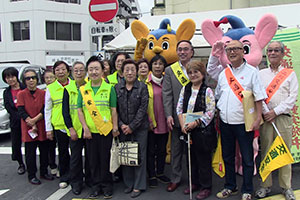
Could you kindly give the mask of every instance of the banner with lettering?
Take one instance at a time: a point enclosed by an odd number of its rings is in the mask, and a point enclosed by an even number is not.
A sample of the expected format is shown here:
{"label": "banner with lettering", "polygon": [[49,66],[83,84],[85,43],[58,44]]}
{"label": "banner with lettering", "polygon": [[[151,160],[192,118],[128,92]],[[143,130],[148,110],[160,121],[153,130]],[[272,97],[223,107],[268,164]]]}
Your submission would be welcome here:
{"label": "banner with lettering", "polygon": [[294,161],[289,150],[288,149],[281,136],[277,136],[274,141],[265,157],[262,161],[260,165],[259,172],[261,176],[263,183],[265,180],[272,171],[294,162]]}
{"label": "banner with lettering", "polygon": [[[287,28],[289,29],[278,30],[276,34],[272,40],[280,41],[284,43],[285,47],[285,56],[284,56],[282,65],[287,68],[291,68],[292,69],[296,72],[298,78],[298,82],[300,82],[300,33],[298,28]],[[293,133],[292,142],[291,153],[294,159],[295,163],[300,162],[300,114],[299,116],[300,110],[300,106],[299,95],[296,104],[292,110],[293,126]],[[298,93],[300,95],[299,90]],[[300,91],[300,86],[299,89]]]}

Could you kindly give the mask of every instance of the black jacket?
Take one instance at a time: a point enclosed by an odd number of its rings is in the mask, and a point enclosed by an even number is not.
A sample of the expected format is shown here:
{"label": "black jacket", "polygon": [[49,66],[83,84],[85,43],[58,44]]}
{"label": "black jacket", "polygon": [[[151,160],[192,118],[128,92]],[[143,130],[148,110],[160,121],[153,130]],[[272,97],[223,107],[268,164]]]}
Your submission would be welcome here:
{"label": "black jacket", "polygon": [[124,81],[119,82],[115,87],[117,95],[118,124],[120,128],[124,124],[129,126],[133,132],[139,129],[148,129],[149,125],[148,117],[147,112],[149,97],[147,86],[143,83],[137,80],[136,80],[130,92],[126,88],[126,82]]}
{"label": "black jacket", "polygon": [[[13,100],[11,92],[11,88],[10,86],[6,88],[3,94],[4,106],[8,113],[9,113],[10,117],[10,128],[14,128],[22,126],[21,125],[21,118],[19,114],[18,115],[18,110],[15,106]],[[20,83],[20,89],[22,90],[26,88],[23,84]]]}

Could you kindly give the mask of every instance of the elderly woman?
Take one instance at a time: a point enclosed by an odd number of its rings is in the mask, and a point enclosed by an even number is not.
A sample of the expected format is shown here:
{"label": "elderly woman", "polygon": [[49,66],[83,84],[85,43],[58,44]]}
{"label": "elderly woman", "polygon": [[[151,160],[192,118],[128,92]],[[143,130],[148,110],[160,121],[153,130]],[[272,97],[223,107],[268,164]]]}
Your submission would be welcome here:
{"label": "elderly woman", "polygon": [[150,64],[150,68],[152,72],[148,76],[146,83],[148,90],[149,94],[149,98],[148,113],[150,124],[150,130],[148,133],[147,164],[147,168],[149,177],[149,187],[157,187],[157,179],[164,183],[169,183],[170,179],[164,175],[164,170],[166,155],[166,146],[168,139],[168,130],[166,118],[164,112],[162,96],[162,90],[163,74],[164,70],[167,65],[166,61],[161,55],[157,55],[151,59]]}
{"label": "elderly woman", "polygon": [[40,154],[40,178],[48,180],[53,180],[52,176],[48,174],[48,141],[46,136],[45,127],[43,116],[44,110],[44,105],[45,91],[37,88],[38,78],[36,71],[32,69],[27,69],[24,73],[23,78],[23,82],[28,87],[22,91],[18,93],[18,101],[17,105],[18,107],[18,111],[22,119],[21,121],[22,133],[22,140],[25,144],[25,153],[26,163],[28,174],[28,179],[31,184],[38,185],[42,183],[36,176],[37,169],[36,164],[36,150],[38,146]]}
{"label": "elderly woman", "polygon": [[140,195],[142,190],[146,190],[146,163],[147,141],[147,134],[149,126],[149,123],[147,115],[148,100],[149,98],[147,87],[144,83],[137,80],[137,76],[138,66],[132,59],[128,59],[123,62],[121,69],[124,76],[126,80],[119,83],[115,86],[117,94],[118,100],[118,104],[117,108],[119,116],[118,121],[121,132],[120,137],[120,141],[129,141],[133,140],[138,142],[139,144],[140,159],[141,159],[140,165],[135,167],[130,166],[122,166],[123,178],[125,184],[127,188],[123,191],[126,193],[131,193],[131,197],[134,198]]}
{"label": "elderly woman", "polygon": [[111,84],[115,85],[120,82],[120,81],[124,79],[124,76],[121,69],[122,63],[127,59],[131,57],[126,53],[124,52],[117,52],[112,58],[111,65],[112,63],[112,69],[115,72],[107,76],[108,82]]}
{"label": "elderly woman", "polygon": [[26,87],[22,84],[21,84],[18,78],[18,71],[16,68],[12,67],[7,67],[9,68],[4,69],[2,73],[2,77],[3,81],[9,85],[5,90],[3,94],[4,106],[7,111],[9,114],[11,133],[12,152],[12,156],[11,157],[13,161],[17,161],[19,164],[17,171],[18,174],[21,175],[25,173],[25,166],[23,160],[21,149],[22,144],[21,135],[21,126],[20,115],[18,114],[17,105],[17,95],[20,91],[24,89]]}
{"label": "elderly woman", "polygon": [[[81,86],[85,84],[86,71],[85,66],[82,62],[76,61],[72,67],[72,75],[75,81],[67,85],[64,90],[62,108],[63,116],[69,138],[69,143],[71,151],[70,162],[70,183],[72,188],[72,192],[76,195],[80,195],[83,185],[83,180],[84,176],[83,172],[82,151],[85,145],[85,141],[82,137],[82,126],[79,120],[78,115],[77,108],[78,90]],[[85,165],[85,180],[88,186],[89,182],[89,178],[90,173],[89,166]],[[85,160],[87,165],[87,155]]]}
{"label": "elderly woman", "polygon": [[143,82],[145,82],[148,77],[148,75],[150,71],[149,64],[147,60],[148,59],[143,58],[141,59],[137,62],[138,68],[138,79]]}
{"label": "elderly woman", "polygon": [[[191,133],[191,138],[192,142],[191,149],[191,163],[192,185],[192,191],[199,189],[201,190],[196,197],[198,200],[207,198],[211,194],[212,182],[212,171],[211,167],[212,157],[212,151],[216,143],[216,135],[214,130],[213,121],[215,110],[215,98],[212,89],[205,85],[206,67],[199,61],[192,61],[188,63],[187,69],[187,73],[190,80],[190,83],[183,87],[180,94],[177,106],[177,113],[182,131],[184,134]],[[183,113],[193,113],[196,112],[204,112],[197,120],[188,123],[184,122]],[[189,194],[190,189],[188,188],[184,190],[184,194]]]}
{"label": "elderly woman", "polygon": [[80,91],[78,94],[78,103],[77,101],[79,119],[84,130],[83,137],[87,139],[86,143],[87,147],[87,153],[88,155],[92,178],[92,189],[89,198],[96,198],[103,192],[105,200],[106,199],[112,198],[113,191],[112,184],[112,175],[109,171],[110,161],[110,152],[113,136],[119,135],[118,126],[118,118],[116,109],[117,105],[117,99],[115,90],[113,86],[105,82],[102,78],[104,65],[96,56],[92,56],[86,63],[89,80],[85,85],[80,87]]}
{"label": "elderly woman", "polygon": [[54,82],[47,86],[45,97],[45,107],[44,111],[45,119],[45,126],[47,137],[48,139],[53,140],[55,134],[58,146],[59,157],[58,155],[59,161],[59,167],[60,179],[59,188],[66,188],[69,183],[70,160],[69,147],[69,140],[63,118],[62,109],[62,102],[64,90],[64,87],[70,84],[74,84],[74,81],[69,78],[70,69],[68,64],[63,61],[56,61],[53,67],[53,71],[56,78]]}

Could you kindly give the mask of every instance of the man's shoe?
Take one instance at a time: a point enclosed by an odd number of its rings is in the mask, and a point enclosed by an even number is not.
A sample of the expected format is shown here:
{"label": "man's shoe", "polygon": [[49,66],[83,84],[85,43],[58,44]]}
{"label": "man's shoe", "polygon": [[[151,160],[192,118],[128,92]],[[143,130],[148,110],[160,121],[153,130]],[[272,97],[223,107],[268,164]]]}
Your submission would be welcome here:
{"label": "man's shoe", "polygon": [[282,192],[285,197],[286,200],[296,200],[293,190],[290,188],[288,189],[283,189],[283,192]]}
{"label": "man's shoe", "polygon": [[[186,195],[188,195],[190,192],[190,187],[188,187],[182,192]],[[194,191],[198,190],[198,186],[193,184],[192,185],[192,192],[196,192]]]}
{"label": "man's shoe", "polygon": [[197,193],[196,200],[202,200],[210,196],[211,194],[211,190],[209,189],[205,189],[201,190],[198,194]]}
{"label": "man's shoe", "polygon": [[165,184],[166,184],[170,183],[170,179],[166,176],[162,174],[163,175],[158,175],[156,176],[159,181]]}
{"label": "man's shoe", "polygon": [[157,179],[154,177],[153,177],[149,179],[149,187],[152,188],[156,188],[158,185]]}
{"label": "man's shoe", "polygon": [[251,200],[252,199],[252,195],[248,193],[244,193],[242,196],[242,200]]}
{"label": "man's shoe", "polygon": [[127,194],[131,193],[133,189],[129,187],[127,187],[126,189],[125,187],[124,193]]}
{"label": "man's shoe", "polygon": [[17,170],[17,173],[20,175],[24,174],[26,170],[25,167],[25,165],[24,164],[20,164]]}
{"label": "man's shoe", "polygon": [[268,195],[271,191],[272,190],[268,187],[262,187],[258,189],[255,193],[255,197],[258,198],[258,199],[267,197]]}
{"label": "man's shoe", "polygon": [[167,189],[168,192],[172,192],[176,190],[179,185],[179,183],[169,183]]}
{"label": "man's shoe", "polygon": [[142,192],[140,190],[136,191],[133,190],[131,193],[131,198],[135,198],[141,195]]}
{"label": "man's shoe", "polygon": [[81,193],[81,189],[77,188],[72,188],[72,190],[73,194],[78,195],[82,194]]}
{"label": "man's shoe", "polygon": [[68,183],[66,182],[60,182],[59,185],[60,189],[63,189],[67,187],[68,185]]}
{"label": "man's shoe", "polygon": [[90,199],[94,199],[98,197],[99,195],[100,197],[100,192],[98,191],[92,191],[92,193],[90,194],[88,198]]}
{"label": "man's shoe", "polygon": [[37,178],[35,177],[31,179],[30,178],[29,182],[34,185],[40,185],[41,183],[41,181]]}
{"label": "man's shoe", "polygon": [[43,174],[45,175],[41,175],[40,178],[46,180],[50,181],[54,180],[54,177],[53,176],[48,174]]}
{"label": "man's shoe", "polygon": [[230,196],[235,195],[238,193],[238,190],[236,189],[232,191],[232,190],[225,188],[224,189],[219,192],[218,192],[216,196],[221,199],[226,198]]}
{"label": "man's shoe", "polygon": [[103,196],[104,194],[104,199],[111,199],[112,197],[112,192],[111,191],[108,191],[104,192]]}

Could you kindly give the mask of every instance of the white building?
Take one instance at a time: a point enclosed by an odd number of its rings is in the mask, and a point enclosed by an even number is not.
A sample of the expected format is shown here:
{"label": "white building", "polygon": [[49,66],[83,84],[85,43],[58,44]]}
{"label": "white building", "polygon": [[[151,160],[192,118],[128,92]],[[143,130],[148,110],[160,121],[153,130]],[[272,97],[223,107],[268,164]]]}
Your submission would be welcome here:
{"label": "white building", "polygon": [[[98,23],[90,17],[89,10],[89,0],[0,0],[0,62],[21,61],[28,61],[32,63],[44,66],[52,66],[56,60],[63,60],[71,65],[75,60],[86,61],[95,52],[101,50],[103,45],[98,36],[91,37],[91,28],[96,25],[103,25],[103,23]],[[120,13],[124,10],[137,16],[139,12],[132,10],[133,7],[137,7],[134,0],[119,0],[120,4]],[[127,16],[123,17],[122,13],[110,23],[117,23],[120,31],[124,30],[126,20],[131,18]],[[102,38],[100,39],[109,40],[109,36]]]}

